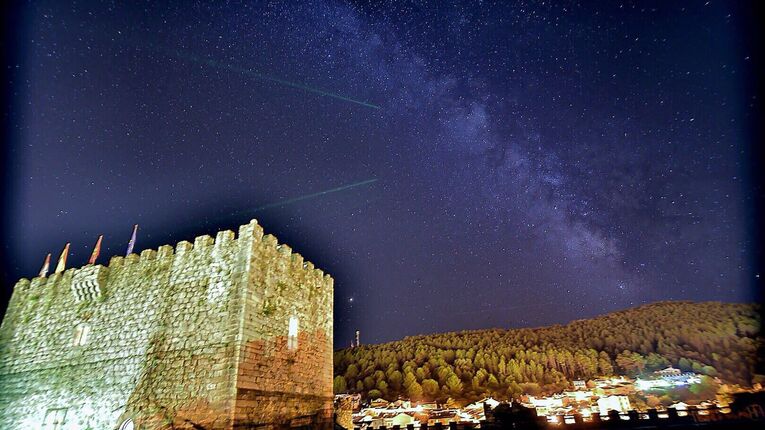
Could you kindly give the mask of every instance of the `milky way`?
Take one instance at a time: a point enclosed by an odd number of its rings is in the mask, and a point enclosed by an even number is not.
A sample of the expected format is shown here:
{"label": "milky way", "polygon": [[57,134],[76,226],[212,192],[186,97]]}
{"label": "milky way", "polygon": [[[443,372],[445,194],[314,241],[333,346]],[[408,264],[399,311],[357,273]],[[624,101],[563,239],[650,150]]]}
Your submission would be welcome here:
{"label": "milky way", "polygon": [[[40,1],[19,11],[19,53],[13,85],[17,110],[9,165],[15,181],[6,187],[12,201],[6,223],[7,279],[34,276],[45,255],[72,241],[71,264],[84,264],[97,235],[105,233],[103,257],[123,253],[133,223],[141,224],[137,250],[245,224],[252,209],[265,229],[335,277],[335,335],[338,346],[347,344],[357,328],[366,342],[386,341],[413,334],[488,327],[518,327],[562,323],[657,300],[750,301],[759,278],[753,262],[751,158],[752,130],[760,102],[751,91],[756,51],[745,31],[751,23],[744,7],[726,2],[483,2],[479,3],[333,2],[209,5],[183,2],[173,5],[134,2],[121,6]],[[377,181],[338,192],[322,193],[370,178]]]}

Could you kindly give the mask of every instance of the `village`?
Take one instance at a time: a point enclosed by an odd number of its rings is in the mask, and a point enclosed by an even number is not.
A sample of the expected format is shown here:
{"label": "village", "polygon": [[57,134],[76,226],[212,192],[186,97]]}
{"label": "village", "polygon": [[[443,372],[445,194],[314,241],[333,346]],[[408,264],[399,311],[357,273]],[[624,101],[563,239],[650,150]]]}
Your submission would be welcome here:
{"label": "village", "polygon": [[[717,391],[708,398],[667,402],[668,396],[663,397],[664,404],[658,399],[674,390],[690,389],[702,384],[703,375],[679,370],[671,367],[636,377],[616,376],[585,381],[574,381],[570,390],[548,395],[524,395],[514,401],[488,397],[463,406],[451,399],[444,403],[430,402],[415,402],[402,398],[392,401],[379,398],[362,402],[361,394],[339,394],[334,397],[339,423],[348,429],[365,429],[449,426],[453,423],[480,427],[481,423],[492,420],[492,412],[502,405],[509,407],[514,404],[533,412],[538,420],[543,420],[550,424],[573,424],[618,416],[622,419],[648,419],[651,413],[656,414],[658,419],[667,418],[672,414],[683,417],[693,410],[702,415],[708,414],[713,410],[723,413],[729,412],[728,398]],[[348,411],[346,417],[342,416],[344,410]]]}

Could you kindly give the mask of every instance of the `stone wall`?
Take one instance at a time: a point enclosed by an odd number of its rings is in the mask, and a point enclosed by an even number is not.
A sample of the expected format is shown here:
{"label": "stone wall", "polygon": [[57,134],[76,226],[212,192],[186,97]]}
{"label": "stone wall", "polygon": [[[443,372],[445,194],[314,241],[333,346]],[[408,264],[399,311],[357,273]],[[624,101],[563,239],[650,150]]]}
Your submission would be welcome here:
{"label": "stone wall", "polygon": [[[225,429],[307,422],[323,423],[331,410],[332,368],[332,279],[270,236],[263,236],[262,229],[254,221],[240,228],[238,239],[231,230],[196,238],[193,244],[183,241],[175,247],[165,246],[136,255],[112,258],[108,267],[95,265],[17,283],[0,331],[0,429],[39,429],[48,415],[64,416],[64,429],[115,429],[129,417],[141,428],[192,428]],[[290,316],[298,320],[297,350],[286,348]],[[72,345],[84,326],[89,330],[84,345]]]}
{"label": "stone wall", "polygon": [[[250,289],[244,300],[244,313],[248,316],[243,319],[241,356],[237,382],[236,424],[243,426],[266,422],[287,425],[306,422],[303,417],[322,411],[316,419],[332,422],[332,380],[333,376],[332,319],[333,294],[332,279],[294,252],[286,245],[278,245],[275,236],[265,236],[258,225],[240,228],[240,236],[254,236],[251,262],[259,269],[248,271]],[[297,348],[289,350],[287,334],[290,317],[295,317],[298,327]]]}

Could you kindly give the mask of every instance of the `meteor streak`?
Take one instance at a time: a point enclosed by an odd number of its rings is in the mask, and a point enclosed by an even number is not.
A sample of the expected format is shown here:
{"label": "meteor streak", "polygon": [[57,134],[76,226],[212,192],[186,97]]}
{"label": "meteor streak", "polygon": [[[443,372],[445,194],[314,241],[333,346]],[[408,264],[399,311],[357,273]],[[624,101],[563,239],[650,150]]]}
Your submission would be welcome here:
{"label": "meteor streak", "polygon": [[252,210],[246,210],[233,213],[232,215],[236,215],[244,213],[251,213],[279,207],[298,202],[322,196],[328,194],[342,191],[370,184],[376,182],[378,178],[374,178],[338,187],[289,199],[267,204],[256,208]]}
{"label": "meteor streak", "polygon": [[380,106],[363,101],[353,99],[342,95],[329,92],[318,88],[310,87],[304,84],[290,81],[266,75],[253,70],[227,64],[222,64],[212,60],[201,58],[194,55],[180,56],[192,61],[205,64],[212,67],[238,72],[255,78],[260,80],[273,82],[282,85],[293,88],[298,89],[328,97],[356,104],[373,109],[380,109]]}

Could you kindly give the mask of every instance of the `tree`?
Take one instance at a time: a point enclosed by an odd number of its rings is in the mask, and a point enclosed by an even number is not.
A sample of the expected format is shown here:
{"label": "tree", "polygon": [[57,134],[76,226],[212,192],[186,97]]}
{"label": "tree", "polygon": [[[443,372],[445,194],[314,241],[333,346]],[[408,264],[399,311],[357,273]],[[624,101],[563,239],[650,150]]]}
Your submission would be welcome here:
{"label": "tree", "polygon": [[408,388],[412,383],[417,382],[417,378],[416,377],[413,373],[407,372],[406,372],[403,379],[403,384],[404,388]]}
{"label": "tree", "polygon": [[424,381],[426,378],[427,380],[427,375],[424,369],[420,367],[419,366],[415,372],[418,381]]}
{"label": "tree", "polygon": [[602,352],[601,353],[598,359],[598,371],[601,375],[605,376],[609,376],[614,374],[614,370],[610,359],[606,353]]}
{"label": "tree", "polygon": [[401,389],[402,383],[403,378],[401,372],[397,370],[391,372],[389,372],[387,376],[388,376],[387,381],[392,388],[397,391]]}
{"label": "tree", "polygon": [[541,393],[542,391],[541,387],[536,383],[522,383],[520,385],[522,392],[528,394],[533,395],[537,395]]}
{"label": "tree", "polygon": [[645,367],[645,360],[643,356],[637,353],[626,350],[616,356],[617,365],[630,375],[634,375],[642,372]]}
{"label": "tree", "polygon": [[368,376],[364,378],[364,385],[367,390],[370,390],[374,388],[376,384],[376,383],[375,379],[371,376]]}
{"label": "tree", "polygon": [[448,397],[444,405],[448,408],[460,408],[461,406],[459,402],[457,402],[454,398]]}
{"label": "tree", "polygon": [[334,378],[333,383],[333,390],[335,394],[345,393],[347,390],[347,386],[345,378],[339,375]]}
{"label": "tree", "polygon": [[513,381],[508,385],[507,393],[510,398],[516,398],[521,395],[524,394],[523,389],[517,382]]}
{"label": "tree", "polygon": [[660,406],[661,402],[659,398],[655,396],[651,395],[648,395],[646,399],[646,405],[650,408],[656,408]]}
{"label": "tree", "polygon": [[684,357],[678,361],[678,366],[681,370],[688,371],[692,370],[692,366],[691,361]]}
{"label": "tree", "polygon": [[345,374],[345,379],[349,380],[356,379],[359,373],[357,366],[354,364],[350,364],[347,368]]}
{"label": "tree", "polygon": [[499,383],[496,377],[493,374],[489,376],[487,384],[490,389],[495,390],[499,387]]}
{"label": "tree", "polygon": [[713,367],[708,365],[701,367],[701,373],[712,377],[717,376],[717,370]]}
{"label": "tree", "polygon": [[373,399],[381,398],[382,397],[382,393],[380,391],[376,389],[371,389],[373,390],[368,391],[368,398]]}
{"label": "tree", "polygon": [[422,398],[423,394],[423,388],[418,382],[413,382],[407,387],[406,391],[408,396],[412,400],[418,400]]}
{"label": "tree", "polygon": [[696,384],[692,384],[689,388],[689,390],[694,396],[697,400],[708,400],[715,399],[715,397],[720,388],[720,384],[716,382],[714,378],[705,375],[701,377],[701,382]]}
{"label": "tree", "polygon": [[[658,303],[566,325],[532,329],[504,330],[484,330],[416,336],[392,343],[335,351],[334,376],[344,376],[347,389],[360,393],[368,399],[373,389],[390,398],[400,394],[407,395],[412,384],[419,383],[424,398],[441,400],[450,397],[468,401],[478,400],[482,395],[510,396],[528,393],[551,393],[567,388],[570,379],[580,379],[656,370],[670,363],[685,371],[693,370],[704,375],[717,377],[726,383],[750,386],[756,378],[755,369],[758,342],[752,329],[759,325],[758,309],[754,305],[713,303]],[[376,387],[381,380],[387,384],[384,391]],[[695,396],[688,388],[681,390],[689,396]]]}
{"label": "tree", "polygon": [[424,394],[428,399],[433,400],[439,395],[440,389],[438,382],[432,379],[426,379],[422,382],[422,386]]}
{"label": "tree", "polygon": [[648,370],[656,371],[665,368],[670,365],[670,361],[665,357],[659,354],[655,353],[650,353],[645,360],[645,365]]}
{"label": "tree", "polygon": [[458,396],[462,394],[463,385],[461,381],[455,374],[452,374],[447,378],[445,386],[448,388],[449,393],[453,395]]}

